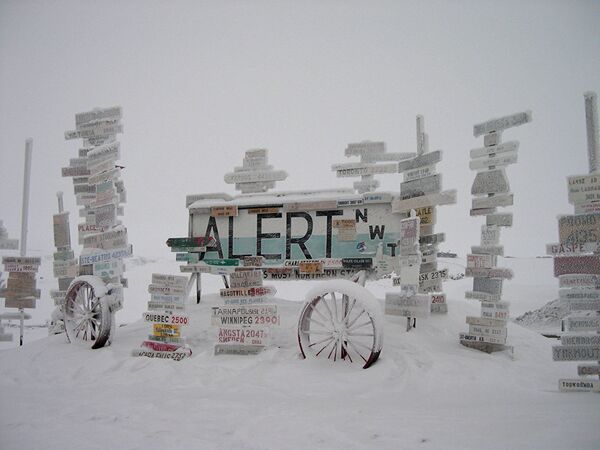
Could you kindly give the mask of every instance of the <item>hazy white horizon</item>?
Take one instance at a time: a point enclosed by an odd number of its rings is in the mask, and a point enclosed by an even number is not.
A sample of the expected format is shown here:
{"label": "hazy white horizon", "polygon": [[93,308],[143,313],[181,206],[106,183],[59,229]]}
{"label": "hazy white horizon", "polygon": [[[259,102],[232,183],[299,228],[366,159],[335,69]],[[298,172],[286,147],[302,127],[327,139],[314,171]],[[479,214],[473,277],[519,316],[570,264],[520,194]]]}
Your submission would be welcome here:
{"label": "hazy white horizon", "polygon": [[[439,207],[436,231],[447,233],[442,249],[464,253],[478,243],[481,218],[469,218],[473,173],[468,168],[469,150],[482,145],[483,138],[473,138],[473,124],[529,109],[533,114],[533,123],[504,132],[504,140],[520,140],[519,163],[506,169],[515,198],[514,226],[500,237],[507,255],[542,255],[546,244],[558,240],[556,215],[573,212],[567,201],[566,176],[588,172],[583,92],[600,90],[600,2],[522,1],[323,2],[63,1],[2,1],[0,8],[0,217],[12,238],[19,238],[25,138],[34,139],[28,247],[32,250],[52,251],[52,216],[57,210],[56,191],[65,192],[65,208],[71,212],[72,239],[76,240],[77,209],[70,178],[61,178],[60,171],[77,153],[80,141],[64,141],[64,131],[74,128],[74,113],[115,105],[123,106],[122,162],[128,199],[123,220],[136,254],[146,256],[167,255],[166,238],[187,234],[186,194],[235,191],[223,181],[223,175],[241,162],[246,149],[264,147],[270,150],[270,164],[289,173],[288,180],[278,183],[277,190],[350,187],[353,179],[337,179],[329,165],[352,160],[343,156],[347,143],[365,140],[385,140],[389,151],[416,151],[415,116],[422,113],[432,149],[443,149],[445,158],[438,166],[445,189],[458,189],[458,205]],[[382,175],[380,190],[398,190],[402,176]]]}

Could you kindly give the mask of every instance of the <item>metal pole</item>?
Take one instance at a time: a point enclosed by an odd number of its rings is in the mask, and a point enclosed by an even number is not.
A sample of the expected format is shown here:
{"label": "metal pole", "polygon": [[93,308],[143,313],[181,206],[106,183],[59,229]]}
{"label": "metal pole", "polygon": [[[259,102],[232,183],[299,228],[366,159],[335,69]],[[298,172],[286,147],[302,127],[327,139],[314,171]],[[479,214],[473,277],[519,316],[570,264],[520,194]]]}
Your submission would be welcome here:
{"label": "metal pole", "polygon": [[56,195],[57,195],[58,201],[58,209],[59,213],[63,213],[64,209],[63,198],[63,193],[62,191],[58,191]]}
{"label": "metal pole", "polygon": [[594,92],[584,92],[586,120],[587,136],[588,149],[589,171],[591,173],[598,172],[600,168],[599,153],[600,148],[599,144],[598,123],[597,96]]}
{"label": "metal pole", "polygon": [[424,119],[422,115],[417,115],[416,120],[417,143],[417,155],[421,155],[425,152],[424,133]]}
{"label": "metal pole", "polygon": [[[21,233],[20,254],[22,257],[26,256],[27,246],[28,216],[30,179],[31,165],[31,160],[33,141],[31,137],[26,140],[25,152],[24,175],[23,191],[22,212]],[[19,307],[20,319],[20,346],[23,346],[24,326],[24,309]]]}

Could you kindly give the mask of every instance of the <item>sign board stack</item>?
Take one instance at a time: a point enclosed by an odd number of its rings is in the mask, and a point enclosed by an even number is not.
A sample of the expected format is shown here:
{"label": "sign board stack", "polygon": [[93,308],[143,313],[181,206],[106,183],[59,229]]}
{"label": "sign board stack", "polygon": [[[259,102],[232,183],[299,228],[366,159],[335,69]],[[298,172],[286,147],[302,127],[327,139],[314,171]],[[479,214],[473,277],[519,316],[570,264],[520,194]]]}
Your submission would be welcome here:
{"label": "sign board stack", "polygon": [[432,293],[431,313],[448,313],[446,297],[443,291],[442,282],[448,278],[448,269],[438,269],[437,258],[440,243],[445,241],[445,233],[434,233],[437,213],[436,206],[456,203],[456,190],[450,190],[442,191],[442,176],[436,171],[436,164],[442,160],[442,150],[437,150],[429,153],[428,142],[428,136],[424,131],[424,121],[422,116],[417,116],[417,153],[415,157],[398,163],[398,171],[404,174],[404,179],[400,187],[400,199],[394,201],[392,205],[392,212],[407,214],[411,210],[415,210],[416,214],[420,219],[420,251],[422,255],[418,289],[419,293]]}
{"label": "sign board stack", "polygon": [[79,267],[74,269],[66,263],[61,263],[64,269],[61,273],[66,277],[81,275],[94,275],[113,285],[111,312],[122,308],[123,296],[123,288],[127,286],[127,280],[122,277],[125,269],[122,259],[132,254],[132,246],[128,244],[127,230],[116,217],[123,215],[123,205],[126,201],[126,192],[121,176],[122,166],[115,164],[121,157],[120,143],[116,139],[116,134],[124,132],[121,122],[122,112],[119,106],[75,114],[76,129],[65,133],[65,140],[82,138],[83,146],[79,149],[77,158],[72,158],[68,167],[61,168],[63,177],[72,177],[77,204],[81,206],[79,216],[85,220],[78,225],[78,242],[83,245],[84,249],[79,259]]}
{"label": "sign board stack", "polygon": [[191,349],[187,346],[185,338],[182,334],[182,328],[189,325],[190,320],[185,310],[185,301],[188,291],[188,277],[154,273],[148,289],[151,297],[148,303],[148,311],[143,314],[144,321],[152,324],[152,333],[142,342],[141,347],[132,351],[133,356],[143,356],[151,358],[179,360],[191,356]]}
{"label": "sign board stack", "polygon": [[36,274],[41,264],[41,257],[9,256],[3,256],[2,261],[5,272],[8,272],[8,277],[6,281],[6,285],[0,289],[0,298],[5,298],[5,308],[30,309],[36,308],[36,299],[41,298],[41,291],[36,288]]}
{"label": "sign board stack", "polygon": [[235,268],[230,274],[230,286],[220,290],[220,295],[225,304],[212,308],[212,325],[217,327],[217,335],[214,351],[216,355],[226,354],[245,355],[254,355],[259,353],[268,345],[271,328],[280,324],[280,320],[277,305],[269,303],[268,299],[275,295],[276,289],[271,286],[263,286],[263,273],[261,267],[263,263],[263,257],[250,256],[243,259],[243,265]]}
{"label": "sign board stack", "polygon": [[559,242],[547,245],[547,254],[554,256],[554,275],[559,278],[559,297],[561,302],[567,305],[571,313],[563,322],[563,327],[568,333],[561,335],[561,345],[553,346],[553,361],[584,361],[577,367],[580,378],[559,380],[559,390],[564,391],[591,391],[600,392],[600,381],[589,376],[600,376],[600,179],[597,106],[595,93],[585,93],[585,99],[588,139],[589,174],[568,177],[568,200],[574,207],[574,215],[562,215],[558,217]]}
{"label": "sign board stack", "polygon": [[400,292],[387,292],[385,298],[385,314],[407,317],[407,331],[411,329],[410,318],[428,317],[431,310],[432,295],[418,293],[419,289],[421,260],[422,256],[419,248],[420,226],[420,219],[413,211],[412,217],[401,220],[400,238],[398,243],[400,250],[400,276],[393,279],[393,285],[402,287]]}
{"label": "sign board stack", "polygon": [[512,227],[512,213],[498,213],[496,208],[513,205],[513,198],[505,171],[506,166],[517,162],[517,151],[519,143],[517,141],[501,142],[501,134],[505,129],[525,124],[531,121],[531,112],[524,112],[488,121],[474,126],[474,137],[484,135],[484,147],[471,150],[470,169],[477,171],[471,190],[473,197],[470,216],[485,216],[487,222],[482,226],[480,245],[471,247],[471,253],[467,255],[467,266],[465,276],[473,278],[473,290],[465,293],[466,298],[481,300],[481,317],[469,316],[465,319],[469,327],[469,332],[460,333],[459,339],[462,345],[489,353],[510,349],[506,344],[507,336],[506,322],[509,316],[509,303],[502,300],[502,289],[504,280],[513,278],[511,269],[497,267],[497,258],[504,255],[504,249],[499,243],[501,227]]}
{"label": "sign board stack", "polygon": [[[71,241],[69,221],[69,213],[62,211],[62,193],[59,193],[59,213],[53,215],[54,243],[56,250],[54,254],[53,268],[54,276],[58,281],[58,290],[50,290],[50,295],[54,301],[54,304],[62,311],[69,286],[78,273],[78,262],[74,255],[74,252],[71,246]],[[55,330],[55,332],[59,331],[61,327]]]}
{"label": "sign board stack", "polygon": [[[16,300],[15,295],[11,295],[10,287],[14,293],[16,287],[21,286],[27,289],[27,283],[35,289],[35,273],[19,272],[9,272],[8,279],[0,279],[0,297],[4,297],[7,309]],[[7,229],[5,228],[2,220],[0,220],[0,250],[19,250],[19,239],[9,239]],[[4,327],[1,322],[2,319],[6,319],[13,318],[14,313],[5,313],[0,315],[0,342],[7,342],[13,340],[13,334],[5,332]],[[5,271],[7,267],[9,268],[16,268],[16,264],[5,263]],[[14,317],[16,319],[20,319],[20,314]],[[19,279],[24,279],[24,283],[20,283]],[[33,303],[35,307],[35,299]],[[21,306],[16,307],[21,308]]]}
{"label": "sign board stack", "polygon": [[379,142],[364,141],[359,143],[350,143],[345,150],[345,157],[351,157],[356,156],[360,157],[360,162],[356,163],[349,163],[335,164],[331,166],[332,170],[336,172],[337,177],[361,177],[360,181],[353,182],[353,188],[360,193],[374,192],[380,185],[379,181],[374,179],[376,174],[398,173],[398,163],[393,161],[399,161],[414,157],[414,153],[387,153],[385,143]]}
{"label": "sign board stack", "polygon": [[268,149],[252,149],[245,152],[245,156],[241,167],[235,167],[233,172],[224,175],[224,181],[229,184],[235,184],[235,189],[241,191],[241,193],[257,193],[266,192],[270,189],[275,187],[276,181],[282,181],[286,179],[288,175],[284,170],[274,170],[272,165],[268,165]]}

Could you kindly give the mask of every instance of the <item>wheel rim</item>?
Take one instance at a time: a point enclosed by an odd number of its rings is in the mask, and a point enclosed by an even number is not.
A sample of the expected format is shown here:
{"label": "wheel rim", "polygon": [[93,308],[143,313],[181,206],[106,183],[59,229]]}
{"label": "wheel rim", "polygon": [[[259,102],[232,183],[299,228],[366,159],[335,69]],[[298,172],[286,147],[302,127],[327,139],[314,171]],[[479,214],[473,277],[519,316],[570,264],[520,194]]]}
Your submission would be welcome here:
{"label": "wheel rim", "polygon": [[67,294],[65,306],[65,324],[70,340],[95,341],[100,332],[102,315],[101,304],[100,299],[95,296],[92,286],[86,283],[79,283],[71,288]]}
{"label": "wheel rim", "polygon": [[377,331],[374,319],[357,298],[335,290],[330,290],[314,298],[305,305],[299,323],[299,339],[301,350],[304,356],[310,355],[316,358],[327,359],[333,361],[342,361],[355,365],[362,365],[365,369],[375,362],[380,352],[377,340]]}

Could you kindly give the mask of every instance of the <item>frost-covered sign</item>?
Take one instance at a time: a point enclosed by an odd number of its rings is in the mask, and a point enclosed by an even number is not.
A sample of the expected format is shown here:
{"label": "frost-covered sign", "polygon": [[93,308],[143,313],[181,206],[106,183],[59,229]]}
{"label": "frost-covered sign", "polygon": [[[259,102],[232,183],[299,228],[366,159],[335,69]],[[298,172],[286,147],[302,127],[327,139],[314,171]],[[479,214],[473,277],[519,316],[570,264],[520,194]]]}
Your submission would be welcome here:
{"label": "frost-covered sign", "polygon": [[250,355],[260,353],[269,343],[270,333],[273,326],[279,325],[280,321],[276,304],[269,304],[269,299],[275,295],[276,289],[272,286],[263,286],[262,266],[265,260],[261,257],[249,256],[242,259],[242,265],[235,268],[230,274],[230,287],[220,290],[220,296],[224,304],[212,308],[212,315],[211,322],[216,328],[216,341],[214,349],[215,355],[227,354]]}
{"label": "frost-covered sign", "polygon": [[[563,322],[563,328],[568,332],[561,337],[561,345],[553,346],[553,361],[600,361],[600,214],[597,209],[600,205],[600,176],[598,164],[598,124],[596,98],[595,94],[587,93],[585,99],[588,138],[589,174],[572,176],[567,178],[569,202],[574,205],[575,215],[562,215],[558,218],[559,242],[547,245],[547,252],[554,257],[554,273],[559,279],[560,288],[559,295],[560,301],[572,312]],[[579,379],[559,379],[559,391],[600,391],[600,382],[588,377],[600,375],[600,364],[586,364],[578,368]]]}
{"label": "frost-covered sign", "polygon": [[375,191],[380,185],[379,181],[374,178],[374,175],[398,173],[398,163],[389,161],[399,161],[414,157],[413,153],[388,153],[384,142],[363,141],[363,142],[348,144],[344,154],[348,157],[356,156],[360,157],[360,162],[344,163],[331,165],[331,167],[338,177],[361,177],[360,181],[354,182],[353,186],[356,191],[362,194]]}
{"label": "frost-covered sign", "polygon": [[150,358],[180,360],[191,355],[192,351],[187,345],[183,331],[190,323],[190,319],[185,310],[185,301],[187,294],[188,277],[154,273],[149,286],[150,300],[148,304],[148,311],[143,313],[143,320],[151,325],[151,334],[142,342],[141,347],[132,351],[133,356],[144,356]]}
{"label": "frost-covered sign", "polygon": [[[282,170],[274,170],[272,165],[268,165],[268,149],[253,149],[246,151],[244,159],[241,167],[235,167],[234,172],[225,174],[224,181],[229,184],[235,184],[235,188],[243,193],[253,193],[266,192],[275,186],[275,182],[285,180],[288,176],[286,172]],[[229,213],[224,215],[237,215]]]}
{"label": "frost-covered sign", "polygon": [[498,258],[504,254],[503,246],[499,245],[501,227],[512,227],[512,213],[498,213],[497,208],[511,206],[513,202],[505,167],[517,162],[518,141],[501,142],[501,133],[505,129],[531,122],[531,112],[521,112],[513,115],[491,120],[474,126],[474,137],[484,134],[484,147],[471,150],[469,167],[477,172],[470,191],[474,197],[472,201],[471,216],[486,216],[486,223],[481,227],[480,245],[471,247],[471,254],[467,255],[467,265],[465,276],[473,278],[473,290],[465,293],[466,298],[479,300],[481,304],[481,317],[467,316],[466,321],[469,326],[468,332],[460,333],[459,340],[462,345],[490,353],[512,348],[506,346],[507,334],[506,322],[509,317],[509,303],[502,300],[503,281],[513,278],[512,270],[496,266]]}
{"label": "frost-covered sign", "polygon": [[407,215],[411,210],[415,210],[417,216],[420,220],[420,228],[419,251],[421,255],[421,260],[419,265],[420,275],[418,281],[418,293],[423,294],[431,294],[435,296],[436,302],[430,302],[431,312],[436,313],[447,313],[447,307],[443,293],[442,283],[447,277],[447,272],[438,270],[437,257],[439,246],[445,239],[444,233],[434,233],[434,226],[436,222],[436,206],[456,203],[456,190],[442,190],[442,175],[436,172],[436,164],[442,160],[442,150],[429,151],[428,135],[424,131],[424,120],[422,116],[417,116],[417,153],[413,158],[401,161],[398,166],[398,171],[404,173],[404,180],[400,186],[400,198],[392,202],[392,211]]}
{"label": "frost-covered sign", "polygon": [[126,192],[121,175],[123,167],[118,164],[122,151],[121,145],[117,140],[117,134],[124,132],[121,121],[122,111],[119,106],[100,109],[75,114],[75,130],[65,132],[65,140],[82,139],[82,144],[77,153],[77,157],[69,159],[69,166],[62,169],[62,177],[72,177],[76,202],[81,208],[78,215],[85,221],[77,225],[78,235],[78,243],[84,245],[80,256],[76,258],[73,253],[70,240],[68,215],[59,205],[59,213],[53,217],[56,252],[54,256],[54,275],[58,278],[59,288],[50,293],[59,309],[69,288],[68,282],[79,275],[92,275],[100,277],[104,283],[113,287],[110,303],[110,314],[122,308],[123,302],[123,288],[127,287],[127,279],[123,277],[125,268],[122,260],[132,254],[132,246],[128,243],[127,230],[119,218],[124,212],[123,205],[126,201]]}

